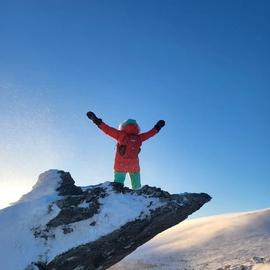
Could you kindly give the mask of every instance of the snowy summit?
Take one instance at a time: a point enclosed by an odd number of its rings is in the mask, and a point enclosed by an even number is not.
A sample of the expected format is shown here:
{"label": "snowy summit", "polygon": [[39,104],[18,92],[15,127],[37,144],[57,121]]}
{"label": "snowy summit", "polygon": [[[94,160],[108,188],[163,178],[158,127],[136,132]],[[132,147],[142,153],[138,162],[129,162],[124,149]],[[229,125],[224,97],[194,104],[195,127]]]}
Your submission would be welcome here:
{"label": "snowy summit", "polygon": [[204,194],[188,193],[171,195],[167,192],[155,187],[144,186],[140,190],[134,191],[115,183],[107,182],[94,186],[83,188],[74,185],[74,181],[68,172],[56,170],[49,170],[41,175],[31,191],[11,206],[0,211],[0,254],[1,266],[6,270],[39,270],[43,269],[50,270],[55,269],[60,270],[83,269],[87,270],[94,269],[106,269],[119,261],[159,233],[181,222],[211,199],[210,195]]}

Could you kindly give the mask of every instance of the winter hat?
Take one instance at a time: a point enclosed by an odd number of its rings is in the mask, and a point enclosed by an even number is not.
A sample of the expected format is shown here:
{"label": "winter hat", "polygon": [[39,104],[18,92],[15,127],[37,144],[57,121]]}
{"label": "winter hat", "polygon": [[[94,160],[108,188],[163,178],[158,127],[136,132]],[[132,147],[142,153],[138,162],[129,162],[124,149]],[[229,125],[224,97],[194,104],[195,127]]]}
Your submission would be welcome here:
{"label": "winter hat", "polygon": [[138,128],[139,130],[139,126],[137,122],[135,122],[137,121],[133,119],[129,119],[125,121],[119,125],[119,130],[123,130],[127,125],[136,125]]}

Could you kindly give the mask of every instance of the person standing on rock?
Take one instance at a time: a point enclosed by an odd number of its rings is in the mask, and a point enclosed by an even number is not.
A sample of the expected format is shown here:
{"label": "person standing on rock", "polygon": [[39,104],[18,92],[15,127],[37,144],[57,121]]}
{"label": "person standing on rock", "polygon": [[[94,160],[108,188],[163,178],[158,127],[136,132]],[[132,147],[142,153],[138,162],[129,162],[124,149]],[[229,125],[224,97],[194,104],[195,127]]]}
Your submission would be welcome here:
{"label": "person standing on rock", "polygon": [[160,130],[165,124],[165,120],[159,120],[152,129],[144,133],[140,133],[140,128],[135,119],[129,119],[124,122],[120,125],[118,129],[111,127],[103,122],[102,119],[98,118],[92,111],[87,112],[87,117],[95,123],[104,133],[117,140],[115,159],[114,168],[114,182],[124,185],[125,177],[128,172],[131,180],[132,188],[135,190],[141,187],[140,173],[139,158],[138,156],[140,152],[142,143],[151,137],[157,134]]}

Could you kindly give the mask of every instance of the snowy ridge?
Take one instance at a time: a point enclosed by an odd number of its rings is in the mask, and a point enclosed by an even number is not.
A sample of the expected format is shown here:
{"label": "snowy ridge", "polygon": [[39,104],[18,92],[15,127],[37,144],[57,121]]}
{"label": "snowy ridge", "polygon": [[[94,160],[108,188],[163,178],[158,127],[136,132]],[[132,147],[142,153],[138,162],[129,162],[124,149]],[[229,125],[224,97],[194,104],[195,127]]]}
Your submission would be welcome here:
{"label": "snowy ridge", "polygon": [[[139,216],[144,209],[150,210],[161,205],[157,200],[128,195],[124,196],[120,194],[111,193],[111,195],[104,198],[100,202],[103,206],[99,215],[96,215],[92,218],[79,222],[74,223],[68,227],[73,232],[69,234],[65,234],[62,227],[57,227],[46,236],[47,239],[37,239],[33,237],[33,230],[45,226],[52,218],[56,217],[60,210],[55,204],[48,210],[49,204],[53,201],[60,198],[57,194],[56,190],[61,179],[57,170],[50,170],[40,175],[37,183],[33,187],[32,191],[22,197],[15,205],[4,210],[0,214],[0,232],[1,246],[0,250],[1,262],[5,264],[5,269],[22,270],[33,261],[39,260],[48,262],[58,255],[74,247],[94,240],[114,230],[127,222],[132,220]],[[107,189],[111,189],[107,182],[99,186]],[[89,228],[89,224],[96,224],[90,232]],[[151,203],[153,205],[150,209],[145,207]],[[115,209],[119,210],[115,216]],[[82,201],[82,205],[87,204]],[[11,257],[17,258],[15,261]],[[143,214],[147,215],[147,211]]]}
{"label": "snowy ridge", "polygon": [[156,187],[144,186],[139,190],[134,191],[118,183],[106,182],[98,185],[81,188],[77,186],[69,173],[57,170],[50,170],[40,175],[32,190],[13,205],[0,211],[0,255],[1,269],[10,270],[67,270],[82,269],[93,270],[97,269],[102,270],[113,265],[159,233],[185,220],[188,216],[202,207],[206,203],[212,199],[208,194],[200,193],[171,194]]}
{"label": "snowy ridge", "polygon": [[160,234],[119,263],[111,268],[113,270],[144,269],[161,270],[193,269],[198,270],[227,270],[270,269],[270,209],[250,212],[229,214],[203,218],[188,220]]}

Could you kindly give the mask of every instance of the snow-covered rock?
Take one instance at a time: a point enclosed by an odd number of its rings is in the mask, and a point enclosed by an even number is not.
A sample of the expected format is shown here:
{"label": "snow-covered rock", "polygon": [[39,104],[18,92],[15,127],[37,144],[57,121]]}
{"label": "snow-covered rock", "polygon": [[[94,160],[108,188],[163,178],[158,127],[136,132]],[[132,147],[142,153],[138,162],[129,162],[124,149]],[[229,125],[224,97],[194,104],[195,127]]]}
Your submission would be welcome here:
{"label": "snow-covered rock", "polygon": [[0,255],[1,269],[10,270],[65,270],[82,269],[86,270],[97,269],[106,269],[119,261],[156,235],[166,229],[179,223],[211,199],[209,195],[203,193],[199,194],[186,193],[177,195],[172,195],[158,188],[146,186],[137,191],[133,191],[116,183],[106,182],[99,185],[82,188],[74,185],[74,181],[69,173],[56,170],[50,170],[40,175],[38,181],[31,191],[10,207],[0,210]]}

